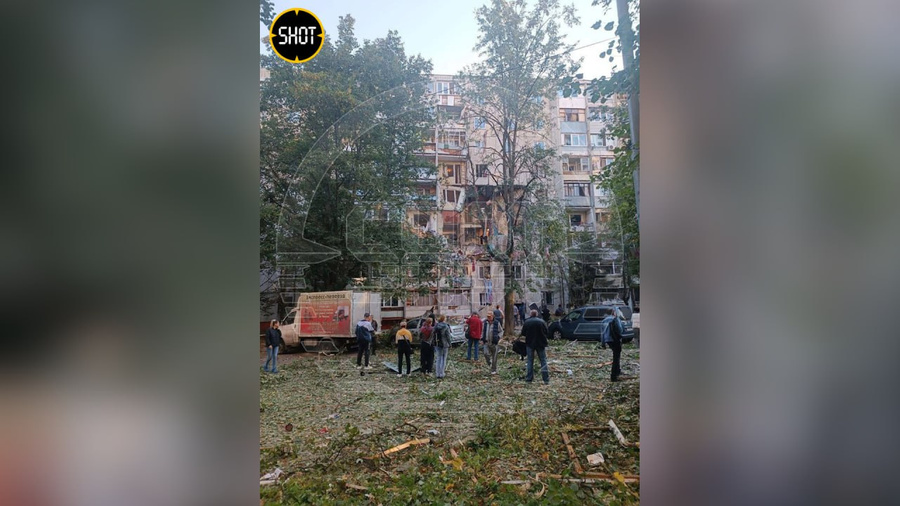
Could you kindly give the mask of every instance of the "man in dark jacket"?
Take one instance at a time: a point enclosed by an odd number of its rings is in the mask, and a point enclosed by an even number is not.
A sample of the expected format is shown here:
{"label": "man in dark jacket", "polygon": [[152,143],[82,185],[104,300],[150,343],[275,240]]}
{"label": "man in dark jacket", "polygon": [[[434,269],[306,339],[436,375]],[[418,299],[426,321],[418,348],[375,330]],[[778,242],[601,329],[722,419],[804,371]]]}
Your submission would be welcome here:
{"label": "man in dark jacket", "polygon": [[549,321],[550,317],[551,314],[549,309],[545,303],[542,307],[542,309],[541,313],[544,321]]}
{"label": "man in dark jacket", "polygon": [[377,339],[378,325],[377,321],[373,319],[369,320],[372,327],[372,340],[370,344],[370,352],[371,356],[376,356],[376,347]]}
{"label": "man in dark jacket", "polygon": [[370,351],[369,346],[373,339],[374,331],[371,322],[372,318],[370,314],[367,312],[362,320],[357,323],[356,334],[358,350],[357,362],[356,369],[362,369],[362,357],[365,356],[365,369],[372,369],[369,365]]}
{"label": "man in dark jacket", "polygon": [[502,336],[503,330],[501,321],[495,317],[493,313],[488,313],[487,318],[483,323],[482,336],[482,340],[484,343],[484,354],[486,362],[491,368],[491,375],[497,375],[498,347],[499,340]]}
{"label": "man in dark jacket", "polygon": [[267,349],[267,359],[264,366],[264,371],[273,373],[277,373],[277,356],[281,340],[281,332],[279,328],[279,324],[277,320],[273,319],[270,323],[270,328],[267,329],[265,337]]}
{"label": "man in dark jacket", "polygon": [[615,308],[610,308],[603,322],[607,323],[608,334],[604,336],[604,339],[613,353],[613,360],[611,372],[611,381],[616,382],[621,374],[620,364],[622,347],[622,338],[623,330],[622,325],[617,316]]}
{"label": "man in dark jacket", "polygon": [[525,321],[520,334],[525,337],[527,358],[526,363],[526,374],[525,381],[530,383],[533,379],[534,373],[533,369],[534,361],[534,353],[538,355],[540,361],[542,378],[545,385],[549,383],[549,370],[547,365],[546,350],[549,332],[546,322],[538,317],[537,311],[532,310],[530,314],[530,318]]}

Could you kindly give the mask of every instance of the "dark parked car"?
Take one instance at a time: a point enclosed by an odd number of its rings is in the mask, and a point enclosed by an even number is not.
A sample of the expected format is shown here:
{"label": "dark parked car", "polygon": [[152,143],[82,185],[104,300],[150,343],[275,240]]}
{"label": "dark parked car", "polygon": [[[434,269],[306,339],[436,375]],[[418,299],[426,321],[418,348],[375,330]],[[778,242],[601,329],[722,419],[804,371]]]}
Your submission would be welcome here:
{"label": "dark parked car", "polygon": [[634,339],[634,331],[630,316],[626,317],[622,307],[616,306],[585,306],[572,311],[559,320],[554,322],[549,325],[550,336],[554,339],[583,340],[601,340],[601,322],[605,317],[609,309],[616,308],[616,314],[624,328],[622,343],[628,343]]}

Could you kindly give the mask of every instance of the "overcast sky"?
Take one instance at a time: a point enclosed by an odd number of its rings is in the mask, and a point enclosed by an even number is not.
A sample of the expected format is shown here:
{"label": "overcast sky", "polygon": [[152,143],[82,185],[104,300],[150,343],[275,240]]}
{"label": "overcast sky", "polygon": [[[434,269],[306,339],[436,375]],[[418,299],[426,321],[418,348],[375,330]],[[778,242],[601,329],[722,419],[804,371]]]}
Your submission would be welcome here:
{"label": "overcast sky", "polygon": [[[461,0],[438,2],[424,2],[420,0],[402,0],[380,3],[369,0],[275,0],[276,14],[288,9],[298,7],[311,11],[322,21],[326,33],[336,37],[339,16],[350,14],[356,19],[355,33],[358,40],[373,39],[384,36],[391,29],[397,30],[404,44],[407,54],[420,54],[432,62],[435,73],[454,74],[477,59],[474,49],[478,30],[474,14],[475,9],[486,3],[486,0]],[[590,28],[597,20],[603,19],[604,23],[616,19],[614,9],[604,14],[601,6],[591,6],[591,0],[579,0],[575,2],[580,24],[571,28],[562,27],[568,43],[576,43],[578,47],[601,41],[609,41],[614,32]],[[587,79],[609,75],[614,64],[621,68],[621,59],[617,56],[613,64],[597,55],[608,47],[606,42],[574,51],[574,58],[584,58],[581,69]],[[267,34],[268,28],[260,24],[260,38]],[[267,46],[261,45],[261,52]]]}

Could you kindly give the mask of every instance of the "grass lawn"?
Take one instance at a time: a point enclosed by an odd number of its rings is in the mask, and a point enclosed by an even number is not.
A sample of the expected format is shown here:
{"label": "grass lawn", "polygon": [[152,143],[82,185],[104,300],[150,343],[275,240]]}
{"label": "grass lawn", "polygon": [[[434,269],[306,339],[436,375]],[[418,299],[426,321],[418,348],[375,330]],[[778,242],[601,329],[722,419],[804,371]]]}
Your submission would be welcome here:
{"label": "grass lawn", "polygon": [[[550,386],[542,386],[538,370],[533,384],[523,382],[525,363],[511,351],[500,355],[498,374],[492,377],[485,363],[465,362],[465,346],[451,349],[447,377],[441,381],[417,373],[401,378],[381,364],[385,361],[396,362],[396,350],[381,348],[363,377],[355,367],[355,355],[304,356],[281,368],[277,375],[262,374],[260,382],[260,474],[279,468],[285,471],[277,483],[260,487],[260,504],[544,504],[639,504],[639,483],[630,480],[639,474],[639,413],[639,350],[626,344],[622,364],[623,373],[635,379],[612,383],[609,379],[611,350],[598,350],[596,343],[552,342],[548,351]],[[383,456],[382,452],[415,439],[430,440]],[[612,419],[630,444],[623,447],[607,424]],[[586,456],[600,451],[606,462],[590,466]],[[576,470],[604,474],[613,479],[587,478]],[[579,465],[574,464],[561,433],[565,432]],[[413,357],[413,367],[418,365],[418,352]]]}

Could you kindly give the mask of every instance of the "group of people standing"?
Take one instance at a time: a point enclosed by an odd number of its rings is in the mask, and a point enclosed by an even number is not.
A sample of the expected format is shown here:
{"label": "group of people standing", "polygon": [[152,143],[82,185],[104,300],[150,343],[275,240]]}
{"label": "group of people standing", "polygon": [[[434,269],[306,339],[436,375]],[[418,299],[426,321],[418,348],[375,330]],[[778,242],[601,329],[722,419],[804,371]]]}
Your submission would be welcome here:
{"label": "group of people standing", "polygon": [[[473,312],[466,322],[467,353],[466,360],[473,360],[474,349],[474,361],[478,361],[479,349],[483,348],[483,355],[492,375],[497,374],[499,342],[503,334],[503,328],[502,323],[503,315],[498,306],[482,320],[477,312]],[[528,319],[524,320],[520,334],[525,337],[526,345],[526,370],[525,381],[530,383],[533,379],[533,356],[537,354],[540,360],[542,377],[545,384],[549,383],[549,372],[546,359],[546,350],[549,331],[546,322],[539,318],[536,310],[532,310]]]}
{"label": "group of people standing", "polygon": [[[426,375],[434,372],[436,378],[443,378],[445,374],[448,353],[451,345],[451,330],[443,314],[437,318],[437,322],[435,325],[433,317],[427,318],[420,329],[419,333],[420,341],[420,370]],[[402,321],[395,338],[398,352],[398,376],[402,376],[402,367],[404,359],[406,363],[406,376],[411,373],[412,335],[407,328],[407,321]]]}
{"label": "group of people standing", "polygon": [[[499,342],[503,334],[503,314],[498,305],[482,320],[476,311],[465,321],[467,346],[466,360],[478,362],[480,349],[493,376],[497,374]],[[447,359],[451,343],[451,331],[444,315],[438,316],[436,325],[433,317],[427,318],[420,329],[420,370],[426,375],[434,372],[436,379],[445,378]],[[549,372],[546,355],[549,331],[546,319],[540,318],[537,309],[531,309],[529,318],[523,321],[520,335],[525,337],[526,355],[526,382],[532,382],[534,374],[534,357],[536,354],[540,362],[543,384],[549,384]],[[620,361],[621,357],[623,328],[614,310],[610,310],[603,321],[605,325],[601,339],[604,346],[608,346],[613,352],[611,381],[618,381],[621,374]],[[357,323],[355,333],[357,340],[357,369],[362,369],[365,357],[364,368],[369,369],[370,348],[374,348],[376,327],[370,314],[365,312],[364,318]],[[402,376],[402,366],[405,358],[406,376],[410,375],[413,336],[407,328],[407,321],[402,321],[395,338],[398,356],[398,376]],[[264,366],[264,372],[277,373],[277,356],[281,341],[281,333],[278,320],[272,320],[266,333],[267,359]],[[545,305],[543,311],[550,312]],[[556,311],[561,313],[561,307]]]}
{"label": "group of people standing", "polygon": [[465,321],[466,326],[467,352],[466,360],[472,360],[474,351],[474,360],[478,362],[479,349],[483,349],[483,355],[492,375],[497,374],[497,362],[499,341],[503,334],[503,328],[502,323],[503,315],[498,306],[489,313],[484,321],[476,311]]}

